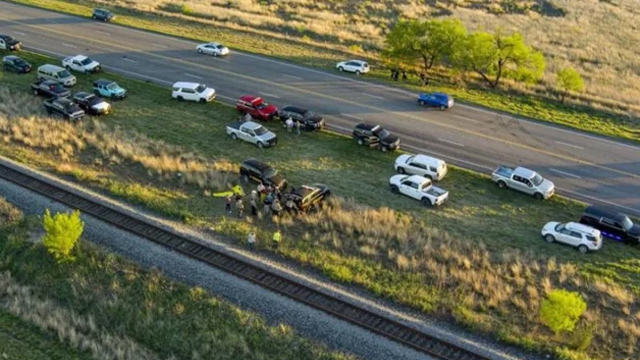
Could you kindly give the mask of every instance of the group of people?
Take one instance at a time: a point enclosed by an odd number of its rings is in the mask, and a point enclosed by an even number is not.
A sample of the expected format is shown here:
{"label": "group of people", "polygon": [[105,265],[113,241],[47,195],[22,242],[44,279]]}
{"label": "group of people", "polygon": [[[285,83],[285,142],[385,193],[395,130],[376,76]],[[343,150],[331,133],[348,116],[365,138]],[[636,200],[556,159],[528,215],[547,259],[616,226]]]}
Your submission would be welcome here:
{"label": "group of people", "polygon": [[292,132],[294,127],[295,127],[297,135],[300,135],[301,133],[301,125],[302,127],[301,121],[295,121],[290,117],[288,117],[285,121],[285,125],[287,129],[288,132]]}
{"label": "group of people", "polygon": [[[258,216],[258,205],[263,204],[263,215],[266,217],[270,215],[275,216],[280,216],[282,211],[286,209],[290,213],[297,213],[299,209],[294,201],[290,198],[284,199],[284,208],[283,205],[283,198],[281,190],[277,187],[269,186],[259,183],[256,189],[251,191],[248,201],[249,203],[251,215]],[[228,214],[232,213],[232,208],[235,201],[235,207],[238,217],[242,218],[245,214],[245,201],[241,195],[237,194],[235,196],[231,195],[226,196],[225,201],[225,210]]]}
{"label": "group of people", "polygon": [[[282,234],[279,228],[276,228],[275,232],[273,233],[272,240],[272,247],[277,251],[280,243],[282,240]],[[250,250],[252,251],[255,249],[255,245],[258,240],[255,232],[251,231],[248,235],[247,242]]]}
{"label": "group of people", "polygon": [[[393,81],[397,81],[401,73],[402,75],[402,80],[406,82],[408,79],[407,72],[404,70],[400,70],[396,68],[392,68],[391,70],[390,68],[391,74],[391,78]],[[430,81],[430,80],[423,71],[419,75],[420,80],[420,84],[421,86],[425,86],[429,85]]]}

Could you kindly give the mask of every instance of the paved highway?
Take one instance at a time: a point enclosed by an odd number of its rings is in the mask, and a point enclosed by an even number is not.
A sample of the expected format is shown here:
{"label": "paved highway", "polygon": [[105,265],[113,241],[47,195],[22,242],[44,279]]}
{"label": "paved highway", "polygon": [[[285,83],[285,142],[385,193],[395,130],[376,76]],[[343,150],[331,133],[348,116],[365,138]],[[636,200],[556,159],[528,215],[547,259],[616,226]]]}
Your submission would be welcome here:
{"label": "paved highway", "polygon": [[231,103],[244,94],[257,94],[279,106],[293,104],[306,107],[324,115],[328,123],[338,130],[347,132],[357,123],[363,121],[379,123],[400,136],[406,150],[431,154],[457,165],[489,173],[500,163],[525,166],[533,169],[555,182],[559,193],[591,203],[603,203],[616,206],[622,211],[636,216],[640,215],[640,147],[564,128],[527,120],[459,104],[445,112],[418,107],[414,93],[384,85],[363,81],[352,75],[313,69],[277,60],[231,50],[231,54],[223,59],[198,54],[194,49],[198,43],[4,2],[0,2],[0,32],[19,38],[28,49],[59,57],[83,53],[99,61],[108,70],[154,82],[166,86],[180,80],[203,82],[215,88],[220,100]]}

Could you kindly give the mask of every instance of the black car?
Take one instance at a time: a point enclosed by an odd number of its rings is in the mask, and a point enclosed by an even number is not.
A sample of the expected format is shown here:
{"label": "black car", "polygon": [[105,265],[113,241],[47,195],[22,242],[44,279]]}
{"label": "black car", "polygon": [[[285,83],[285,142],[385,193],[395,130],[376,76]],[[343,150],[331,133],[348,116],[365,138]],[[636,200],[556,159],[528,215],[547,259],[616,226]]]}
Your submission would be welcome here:
{"label": "black car", "polygon": [[287,105],[280,110],[279,115],[280,119],[284,122],[287,118],[291,117],[294,122],[301,122],[301,128],[308,130],[318,130],[322,129],[325,125],[324,119],[319,115],[311,111],[301,108],[289,105]]}
{"label": "black car", "polygon": [[110,113],[111,108],[110,104],[106,102],[103,98],[88,92],[79,92],[73,95],[73,101],[77,103],[79,107],[83,109],[86,112],[93,115],[101,115]]}
{"label": "black car", "polygon": [[21,42],[8,35],[0,35],[0,50],[5,50],[9,51],[14,50],[20,50],[22,45]]}
{"label": "black car", "polygon": [[278,174],[277,170],[265,163],[254,159],[247,159],[240,165],[240,175],[245,182],[252,180],[257,182],[261,182],[266,186],[273,186],[278,188],[281,190],[285,189],[287,185],[286,179],[282,176]]}
{"label": "black car", "polygon": [[31,88],[35,95],[43,95],[47,97],[54,98],[63,98],[68,97],[71,95],[70,91],[61,84],[55,81],[51,80],[40,80],[31,84]]}
{"label": "black car", "polygon": [[3,68],[9,71],[20,74],[21,73],[28,73],[33,69],[29,63],[17,56],[9,55],[2,58]]}
{"label": "black car", "polygon": [[115,17],[115,15],[111,12],[107,10],[103,9],[94,9],[92,16],[93,19],[102,21],[107,22],[112,21]]}
{"label": "black car", "polygon": [[319,208],[327,197],[331,194],[328,186],[323,184],[312,184],[311,186],[303,185],[298,188],[292,189],[292,191],[283,195],[283,201],[286,210],[293,212],[302,211],[302,212]]}
{"label": "black car", "polygon": [[68,120],[72,120],[76,121],[82,119],[85,113],[79,106],[69,99],[65,98],[55,98],[51,99],[45,100],[44,105],[46,111],[50,115],[63,118]]}
{"label": "black car", "polygon": [[380,126],[366,123],[359,123],[353,131],[352,136],[357,141],[359,145],[367,145],[371,147],[378,147],[381,151],[386,152],[390,150],[394,150],[399,149],[400,143],[400,139],[396,136],[391,134],[386,130]]}
{"label": "black car", "polygon": [[613,239],[619,241],[635,244],[640,244],[640,226],[633,223],[631,219],[626,215],[606,206],[596,205],[590,205],[585,211],[580,220],[580,223],[593,227],[601,231],[602,235]]}

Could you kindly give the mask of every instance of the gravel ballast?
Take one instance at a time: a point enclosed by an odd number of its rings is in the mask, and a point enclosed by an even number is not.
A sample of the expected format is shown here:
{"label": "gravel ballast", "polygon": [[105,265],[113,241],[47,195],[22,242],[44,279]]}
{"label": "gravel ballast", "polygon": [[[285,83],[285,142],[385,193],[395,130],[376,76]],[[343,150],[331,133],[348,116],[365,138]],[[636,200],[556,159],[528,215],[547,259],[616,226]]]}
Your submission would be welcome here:
{"label": "gravel ballast", "polygon": [[[84,238],[124,256],[146,267],[157,268],[173,279],[202,288],[245,309],[261,314],[272,324],[285,323],[295,328],[298,333],[323,343],[336,350],[352,353],[364,359],[431,359],[425,355],[340,320],[220,271],[205,264],[170,251],[149,241],[110,226],[85,214],[82,219],[86,222]],[[185,236],[211,247],[235,256],[249,256],[254,263],[277,272],[282,275],[313,286],[340,298],[360,305],[370,310],[403,322],[442,339],[473,350],[494,359],[535,359],[540,357],[498,344],[481,337],[465,334],[461,336],[445,325],[428,321],[418,315],[399,311],[358,291],[354,293],[344,286],[328,283],[311,273],[298,274],[298,270],[237,248],[174,222],[150,216],[129,206],[122,205],[126,212],[167,229],[171,228]],[[46,207],[52,211],[68,211],[66,207],[11,183],[0,179],[0,194],[28,214],[42,214]],[[122,207],[113,200],[79,188],[67,182],[62,182],[62,187],[112,206]],[[28,169],[27,171],[48,181],[61,182],[48,175]],[[23,166],[0,158],[0,163],[26,170]]]}

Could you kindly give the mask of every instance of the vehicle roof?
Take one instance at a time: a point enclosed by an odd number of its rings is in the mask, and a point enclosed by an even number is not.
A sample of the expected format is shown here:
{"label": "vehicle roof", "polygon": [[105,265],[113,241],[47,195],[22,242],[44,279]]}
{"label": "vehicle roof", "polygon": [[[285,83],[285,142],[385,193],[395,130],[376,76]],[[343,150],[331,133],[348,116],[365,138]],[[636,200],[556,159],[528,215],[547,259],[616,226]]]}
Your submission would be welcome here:
{"label": "vehicle roof", "polygon": [[86,98],[88,97],[95,96],[94,94],[86,92],[76,92],[78,93],[74,94],[74,97],[81,98]]}
{"label": "vehicle roof", "polygon": [[373,130],[375,128],[379,126],[375,124],[365,123],[360,123],[355,126],[358,128],[369,130]]}
{"label": "vehicle roof", "polygon": [[0,38],[6,39],[11,38],[13,38],[9,35],[4,35],[0,34]]}
{"label": "vehicle roof", "polygon": [[513,174],[514,175],[515,175],[529,179],[535,176],[536,172],[532,170],[525,168],[522,167],[518,167],[514,169]]}
{"label": "vehicle roof", "polygon": [[243,123],[240,125],[250,130],[254,130],[258,128],[262,127],[262,125],[258,123],[252,121],[248,121]]}
{"label": "vehicle roof", "polygon": [[75,104],[69,99],[67,98],[55,98],[54,101],[66,106],[67,105]]}
{"label": "vehicle roof", "polygon": [[412,175],[402,181],[409,180],[413,182],[418,183],[431,182],[430,180],[426,178],[419,175]]}
{"label": "vehicle roof", "polygon": [[261,102],[264,100],[260,97],[259,97],[252,95],[244,95],[239,98],[239,99],[246,102],[256,103],[257,102]]}
{"label": "vehicle roof", "polygon": [[44,64],[40,66],[39,69],[54,68],[57,70],[66,70],[62,67],[57,65],[51,64]]}
{"label": "vehicle roof", "polygon": [[257,169],[257,170],[264,171],[268,169],[272,168],[269,164],[265,163],[253,158],[243,160],[243,164],[245,164]]}
{"label": "vehicle roof", "polygon": [[420,93],[420,95],[431,95],[439,97],[445,97],[449,98],[451,96],[445,93],[439,92],[429,92],[427,93]]}
{"label": "vehicle roof", "polygon": [[218,46],[223,45],[217,42],[210,42],[205,45],[207,45]]}
{"label": "vehicle roof", "polygon": [[594,236],[600,233],[600,231],[589,226],[582,224],[574,222],[568,222],[570,223],[566,223],[565,227],[570,230],[575,231],[581,232],[586,234]]}
{"label": "vehicle roof", "polygon": [[347,60],[344,62],[355,62],[362,63],[366,63],[368,62],[364,60],[352,59],[351,60]]}
{"label": "vehicle roof", "polygon": [[22,59],[18,56],[14,55],[8,55],[4,57],[3,56],[3,61],[4,59],[11,60],[24,60]]}
{"label": "vehicle roof", "polygon": [[593,215],[597,217],[606,217],[617,221],[621,221],[626,215],[611,208],[606,206],[593,204],[587,207],[585,213]]}
{"label": "vehicle roof", "polygon": [[61,84],[56,81],[52,80],[44,80],[40,82],[41,84],[48,85],[57,85],[62,86]]}
{"label": "vehicle roof", "polygon": [[291,105],[286,105],[286,106],[282,108],[282,110],[287,111],[294,112],[299,114],[303,114],[309,110],[306,109]]}
{"label": "vehicle roof", "polygon": [[199,86],[200,84],[201,83],[187,82],[177,82],[173,84],[173,87],[188,88],[195,88]]}
{"label": "vehicle roof", "polygon": [[75,60],[81,61],[86,59],[89,57],[81,54],[77,54],[79,55],[71,56],[69,57]]}
{"label": "vehicle roof", "polygon": [[103,8],[97,8],[93,10],[98,11],[110,12],[110,11]]}
{"label": "vehicle roof", "polygon": [[439,165],[445,163],[445,161],[430,156],[419,154],[413,156],[412,161],[415,161],[420,163],[424,163],[428,164],[435,163]]}

